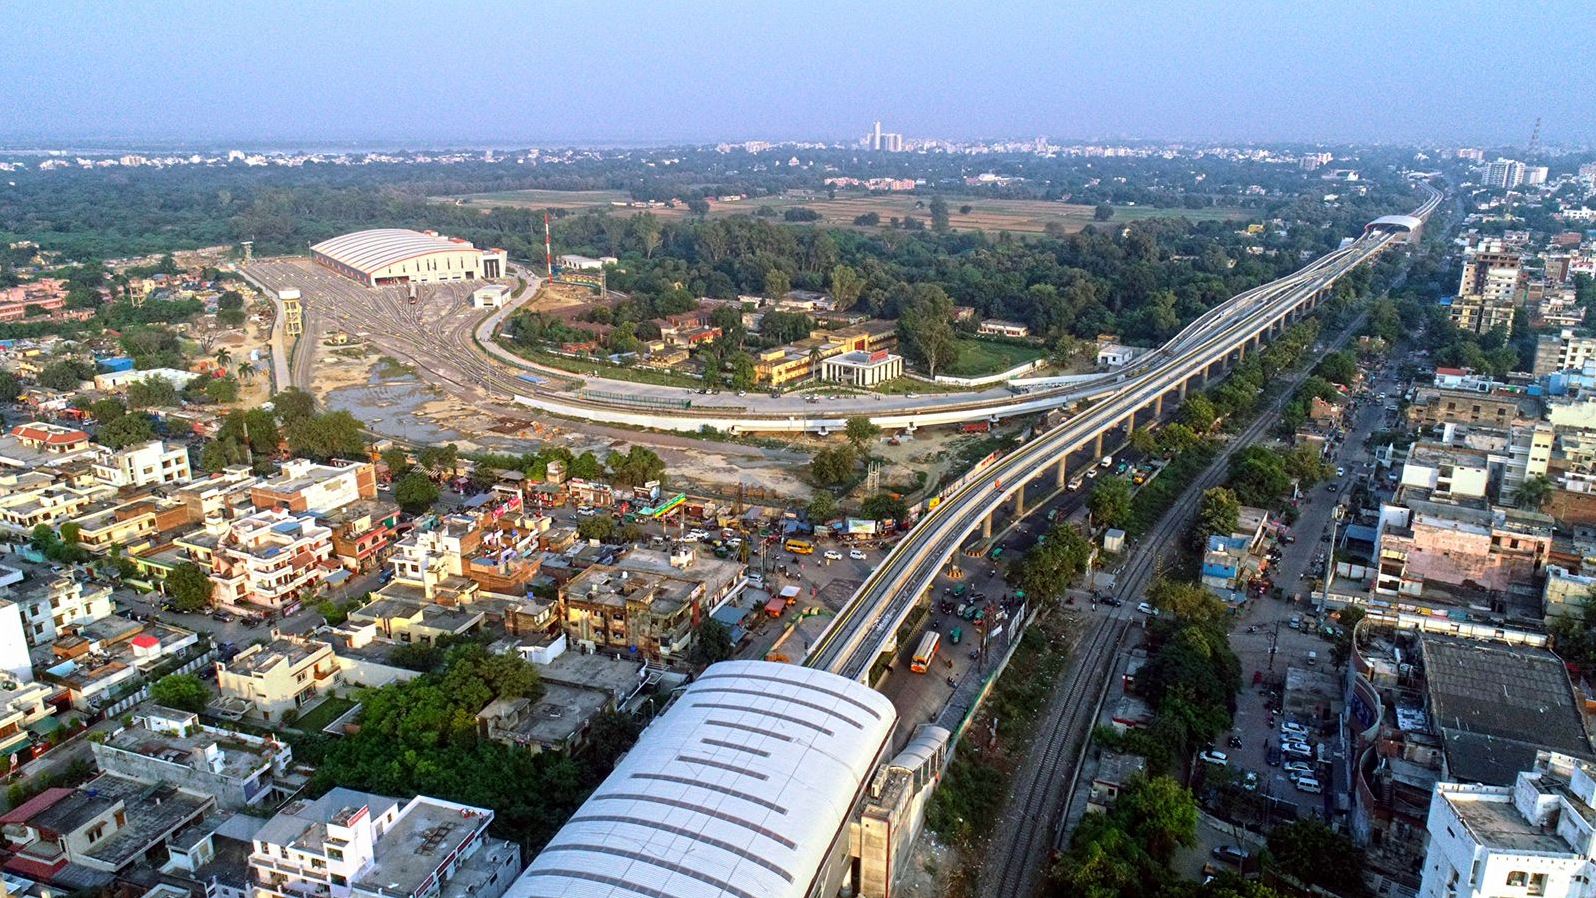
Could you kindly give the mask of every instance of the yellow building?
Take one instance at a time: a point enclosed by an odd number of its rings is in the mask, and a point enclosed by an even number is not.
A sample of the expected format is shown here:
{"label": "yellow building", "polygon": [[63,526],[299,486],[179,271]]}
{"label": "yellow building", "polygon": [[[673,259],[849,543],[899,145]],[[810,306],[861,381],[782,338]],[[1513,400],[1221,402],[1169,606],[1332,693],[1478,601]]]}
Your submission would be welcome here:
{"label": "yellow building", "polygon": [[822,361],[849,352],[868,352],[890,348],[896,344],[896,325],[889,321],[874,320],[833,330],[814,330],[807,339],[765,351],[756,360],[756,381],[775,387],[801,382],[814,378]]}

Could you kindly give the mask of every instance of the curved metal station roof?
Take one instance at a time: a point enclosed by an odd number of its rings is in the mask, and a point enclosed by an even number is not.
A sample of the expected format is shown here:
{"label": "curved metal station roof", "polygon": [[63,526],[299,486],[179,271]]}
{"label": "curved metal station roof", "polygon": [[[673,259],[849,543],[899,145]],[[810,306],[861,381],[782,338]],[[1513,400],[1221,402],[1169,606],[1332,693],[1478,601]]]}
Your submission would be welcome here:
{"label": "curved metal station roof", "polygon": [[631,751],[509,889],[505,898],[803,898],[827,858],[835,837],[847,825],[857,796],[866,786],[895,726],[896,712],[889,699],[859,683],[824,671],[764,661],[731,661],[713,665],[649,726]]}
{"label": "curved metal station roof", "polygon": [[370,272],[410,259],[437,252],[474,250],[474,245],[469,242],[406,229],[374,229],[350,233],[315,244],[310,250],[358,270]]}

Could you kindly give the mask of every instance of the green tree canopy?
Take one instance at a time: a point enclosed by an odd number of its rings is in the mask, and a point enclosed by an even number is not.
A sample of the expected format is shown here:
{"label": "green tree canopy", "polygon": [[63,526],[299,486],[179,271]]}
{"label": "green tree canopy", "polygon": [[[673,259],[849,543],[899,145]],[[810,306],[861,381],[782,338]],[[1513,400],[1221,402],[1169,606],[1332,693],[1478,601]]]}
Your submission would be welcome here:
{"label": "green tree canopy", "polygon": [[188,674],[170,674],[156,681],[150,688],[150,698],[158,704],[173,709],[198,713],[204,710],[210,699],[209,691],[198,677]]}
{"label": "green tree canopy", "polygon": [[418,515],[430,510],[439,497],[439,489],[428,476],[418,471],[410,471],[397,481],[394,488],[395,500],[404,511],[413,515]]}
{"label": "green tree canopy", "polygon": [[1110,476],[1101,479],[1095,486],[1088,500],[1088,505],[1094,524],[1106,527],[1122,527],[1128,522],[1132,504],[1132,495],[1130,486],[1122,477]]}
{"label": "green tree canopy", "polygon": [[194,563],[185,561],[174,567],[168,574],[164,581],[165,589],[179,611],[192,612],[207,608],[211,603],[214,585],[206,572]]}

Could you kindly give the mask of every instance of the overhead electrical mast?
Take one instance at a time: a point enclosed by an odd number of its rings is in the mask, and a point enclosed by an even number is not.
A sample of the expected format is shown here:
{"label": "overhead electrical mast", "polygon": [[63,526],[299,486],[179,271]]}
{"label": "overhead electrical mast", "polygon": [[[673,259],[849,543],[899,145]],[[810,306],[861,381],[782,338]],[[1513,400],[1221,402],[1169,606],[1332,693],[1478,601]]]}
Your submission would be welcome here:
{"label": "overhead electrical mast", "polygon": [[545,233],[545,244],[547,275],[551,280],[554,274],[552,268],[552,250],[549,212],[545,211],[544,217]]}

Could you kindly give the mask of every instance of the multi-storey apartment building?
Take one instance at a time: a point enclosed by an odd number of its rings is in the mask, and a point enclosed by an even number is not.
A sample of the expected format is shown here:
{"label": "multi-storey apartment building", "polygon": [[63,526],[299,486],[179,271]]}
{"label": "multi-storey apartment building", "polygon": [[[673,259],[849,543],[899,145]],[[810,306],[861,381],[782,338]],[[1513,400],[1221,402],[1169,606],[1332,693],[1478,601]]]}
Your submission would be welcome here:
{"label": "multi-storey apartment building", "polygon": [[1429,805],[1428,841],[1419,896],[1423,898],[1589,898],[1596,895],[1596,775],[1589,762],[1554,752],[1540,751],[1533,769],[1521,772],[1512,787],[1444,782],[1437,784]]}
{"label": "multi-storey apartment building", "polygon": [[93,467],[96,477],[107,484],[116,487],[138,487],[187,483],[192,477],[187,448],[180,445],[168,446],[162,441],[156,440],[115,451],[100,446]]}
{"label": "multi-storey apartment building", "polygon": [[360,499],[375,500],[377,493],[376,469],[370,462],[335,461],[329,464],[321,464],[303,459],[290,459],[282,464],[279,475],[256,484],[251,489],[251,500],[257,509],[283,509],[293,512],[331,512]]}
{"label": "multi-storey apartment building", "polygon": [[110,616],[115,610],[111,587],[77,580],[69,572],[46,579],[29,580],[0,591],[0,596],[14,602],[19,609],[24,634],[31,645],[46,645],[56,640],[60,632],[71,626],[81,626]]}
{"label": "multi-storey apartment building", "polygon": [[303,593],[321,582],[329,571],[324,564],[332,555],[332,532],[308,514],[292,514],[285,511],[263,510],[235,521],[217,541],[210,559],[215,602],[222,605],[238,607],[249,606],[287,613],[296,609]]}
{"label": "multi-storey apartment building", "polygon": [[296,712],[341,682],[339,662],[330,644],[316,641],[277,638],[269,643],[249,646],[230,660],[216,662],[217,682],[222,696],[246,701],[267,721],[278,722],[289,711]]}
{"label": "multi-storey apartment building", "polygon": [[1481,333],[1500,327],[1511,330],[1514,313],[1523,301],[1526,281],[1521,255],[1498,241],[1486,241],[1466,254],[1458,294],[1450,309],[1451,318],[1460,329]]}
{"label": "multi-storey apartment building", "polygon": [[275,816],[256,834],[249,862],[256,898],[498,898],[521,871],[520,847],[486,835],[493,811],[419,795],[407,801],[336,787],[318,799],[294,801]]}

